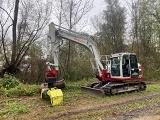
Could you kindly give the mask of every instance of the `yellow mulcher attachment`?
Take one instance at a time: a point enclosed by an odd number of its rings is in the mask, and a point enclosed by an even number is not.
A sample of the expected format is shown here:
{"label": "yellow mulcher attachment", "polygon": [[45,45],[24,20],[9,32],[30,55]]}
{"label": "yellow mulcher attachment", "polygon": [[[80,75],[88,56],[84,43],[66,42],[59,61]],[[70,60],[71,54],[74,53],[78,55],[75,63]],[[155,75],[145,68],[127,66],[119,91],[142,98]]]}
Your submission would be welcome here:
{"label": "yellow mulcher attachment", "polygon": [[61,89],[53,88],[48,88],[50,89],[45,88],[41,90],[41,98],[44,98],[42,99],[46,98],[50,98],[50,99],[52,106],[62,104],[63,102],[63,94]]}
{"label": "yellow mulcher attachment", "polygon": [[[42,83],[40,87],[41,91],[41,98],[44,99],[50,99],[52,106],[62,104],[63,102],[63,93],[61,89],[58,89],[60,88],[60,85],[62,89],[65,85],[65,81],[64,80],[58,81],[57,82],[55,77],[48,77],[46,80],[47,83]],[[56,85],[58,85],[59,88],[57,88]]]}

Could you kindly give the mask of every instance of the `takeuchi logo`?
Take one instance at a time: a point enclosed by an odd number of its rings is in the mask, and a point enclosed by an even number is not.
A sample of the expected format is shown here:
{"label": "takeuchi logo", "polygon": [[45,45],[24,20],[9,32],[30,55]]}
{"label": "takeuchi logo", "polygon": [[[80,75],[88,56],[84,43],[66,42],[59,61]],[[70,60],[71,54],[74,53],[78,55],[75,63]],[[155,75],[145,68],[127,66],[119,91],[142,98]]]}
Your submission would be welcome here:
{"label": "takeuchi logo", "polygon": [[87,41],[82,39],[76,38],[74,38],[74,40],[80,43],[85,43]]}

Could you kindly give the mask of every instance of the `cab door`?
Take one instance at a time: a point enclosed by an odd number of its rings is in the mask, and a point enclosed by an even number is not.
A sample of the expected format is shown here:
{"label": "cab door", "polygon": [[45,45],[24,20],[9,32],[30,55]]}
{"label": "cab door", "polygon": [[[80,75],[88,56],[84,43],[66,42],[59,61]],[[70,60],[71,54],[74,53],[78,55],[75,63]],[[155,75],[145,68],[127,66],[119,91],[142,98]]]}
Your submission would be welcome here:
{"label": "cab door", "polygon": [[139,76],[139,71],[138,66],[137,59],[136,55],[132,54],[130,56],[130,71],[131,77],[135,77]]}
{"label": "cab door", "polygon": [[129,54],[125,54],[124,56],[123,54],[122,61],[122,69],[123,77],[130,77],[131,72],[130,69],[131,68],[130,65],[130,55]]}
{"label": "cab door", "polygon": [[120,62],[121,64],[120,59],[119,57],[114,57],[112,58],[111,59],[111,63],[110,61],[111,65],[111,76],[114,77],[121,77],[120,74]]}

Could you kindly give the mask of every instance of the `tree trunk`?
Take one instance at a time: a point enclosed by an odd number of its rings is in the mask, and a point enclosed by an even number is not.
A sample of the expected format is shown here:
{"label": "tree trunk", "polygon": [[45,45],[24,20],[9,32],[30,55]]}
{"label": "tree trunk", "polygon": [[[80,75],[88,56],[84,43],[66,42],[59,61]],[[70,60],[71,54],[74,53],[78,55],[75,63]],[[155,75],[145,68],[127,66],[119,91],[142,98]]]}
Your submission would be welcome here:
{"label": "tree trunk", "polygon": [[19,0],[16,0],[15,3],[14,16],[13,22],[12,33],[13,45],[12,50],[11,63],[12,65],[15,61],[17,48],[16,41],[17,37],[16,39],[16,32],[17,22],[18,14],[19,4]]}
{"label": "tree trunk", "polygon": [[0,73],[0,77],[4,77],[3,76],[6,72],[12,74],[16,73],[20,70],[17,68],[17,66],[15,62],[16,56],[17,47],[16,43],[17,45],[16,40],[17,42],[16,33],[17,22],[18,14],[19,4],[19,0],[16,0],[15,2],[14,17],[13,21],[11,22],[13,22],[12,31],[12,35],[13,43],[11,44],[13,44],[12,48],[11,63],[9,65],[5,66],[5,70],[4,68]]}
{"label": "tree trunk", "polygon": [[[70,70],[70,66],[71,54],[71,41],[69,41],[69,46],[67,47],[69,47],[67,60],[66,71],[68,72]],[[69,12],[70,18],[69,17],[70,21],[69,19],[69,26],[70,24],[69,28],[71,31],[72,27],[72,11],[73,13],[72,9],[73,5],[73,0],[71,0],[70,9],[70,14]]]}

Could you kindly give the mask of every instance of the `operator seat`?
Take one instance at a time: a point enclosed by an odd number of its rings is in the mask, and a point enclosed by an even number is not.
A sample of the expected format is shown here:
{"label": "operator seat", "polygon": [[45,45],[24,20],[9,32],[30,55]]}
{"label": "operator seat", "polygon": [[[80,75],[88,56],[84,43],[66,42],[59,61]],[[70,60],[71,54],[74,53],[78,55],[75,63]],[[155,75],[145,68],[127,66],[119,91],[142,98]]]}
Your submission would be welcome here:
{"label": "operator seat", "polygon": [[130,60],[126,59],[125,64],[123,66],[123,75],[124,77],[128,77],[129,75],[129,71],[128,73],[129,69],[129,61]]}

